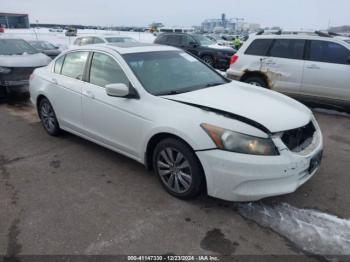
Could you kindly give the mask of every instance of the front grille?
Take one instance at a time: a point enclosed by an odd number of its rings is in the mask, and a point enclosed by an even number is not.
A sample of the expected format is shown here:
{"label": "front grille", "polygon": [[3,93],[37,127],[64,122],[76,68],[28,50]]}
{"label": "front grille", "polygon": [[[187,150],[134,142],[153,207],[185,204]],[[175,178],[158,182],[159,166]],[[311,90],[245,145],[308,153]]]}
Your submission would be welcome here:
{"label": "front grille", "polygon": [[290,150],[294,152],[300,152],[307,148],[312,142],[314,134],[316,130],[312,122],[311,121],[308,125],[295,129],[284,132],[281,138],[284,143],[289,149]]}
{"label": "front grille", "polygon": [[13,67],[15,68],[11,68],[11,73],[9,74],[5,74],[1,76],[1,79],[5,81],[16,81],[29,80],[30,76],[34,70],[35,69],[37,68],[33,67],[24,67],[19,68]]}

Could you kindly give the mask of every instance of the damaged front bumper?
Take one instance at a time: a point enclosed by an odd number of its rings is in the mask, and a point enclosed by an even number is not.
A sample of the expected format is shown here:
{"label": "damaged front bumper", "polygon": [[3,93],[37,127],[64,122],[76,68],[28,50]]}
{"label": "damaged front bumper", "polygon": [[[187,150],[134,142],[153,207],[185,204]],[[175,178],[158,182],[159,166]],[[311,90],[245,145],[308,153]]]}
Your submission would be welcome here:
{"label": "damaged front bumper", "polygon": [[236,201],[240,202],[255,201],[268,197],[286,194],[294,192],[302,185],[306,182],[319,170],[323,149],[323,144],[322,135],[319,128],[315,134],[317,143],[312,145],[312,149],[308,148],[303,153],[294,153],[286,148],[280,151],[280,155],[276,156],[259,156],[239,154],[220,150],[213,150],[197,152],[198,157],[202,163],[206,178],[208,194],[213,197],[229,201]]}

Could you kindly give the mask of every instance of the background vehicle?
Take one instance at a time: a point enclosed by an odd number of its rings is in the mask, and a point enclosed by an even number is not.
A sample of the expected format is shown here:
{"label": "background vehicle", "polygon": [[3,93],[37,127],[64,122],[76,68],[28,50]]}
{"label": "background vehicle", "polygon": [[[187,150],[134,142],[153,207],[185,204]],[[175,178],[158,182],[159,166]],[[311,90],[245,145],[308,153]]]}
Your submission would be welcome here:
{"label": "background vehicle", "polygon": [[0,33],[4,33],[5,31],[5,30],[1,25],[0,27]]}
{"label": "background vehicle", "polygon": [[46,41],[28,41],[32,46],[44,54],[48,56],[53,59],[61,53],[61,50],[58,48],[60,47],[55,46],[52,44]]}
{"label": "background vehicle", "polygon": [[73,45],[80,46],[82,46],[92,44],[112,43],[127,43],[132,42],[136,43],[137,42],[134,38],[121,36],[114,36],[110,35],[112,36],[84,36],[76,38]]}
{"label": "background vehicle", "polygon": [[303,100],[321,103],[338,105],[347,107],[350,103],[350,45],[348,40],[323,33],[312,34],[308,33],[286,34],[282,34],[278,35],[262,35],[251,37],[248,40],[232,59],[230,69],[227,70],[227,76],[230,78],[243,81],[251,84],[275,90]]}
{"label": "background vehicle", "polygon": [[77,36],[77,29],[75,28],[68,28],[66,32],[65,33],[66,36]]}
{"label": "background vehicle", "polygon": [[34,48],[30,44],[25,41],[21,39],[6,39],[0,38],[0,96],[5,96],[6,94],[17,93],[28,93],[29,78],[34,69],[39,67],[46,66],[51,60],[51,59]]}
{"label": "background vehicle", "polygon": [[54,27],[56,28],[51,28],[50,27],[49,32],[63,32],[63,29],[59,27]]}
{"label": "background vehicle", "polygon": [[165,189],[174,196],[185,199],[192,198],[206,189],[209,195],[231,201],[245,201],[256,200],[270,196],[293,192],[312,177],[319,168],[323,148],[322,135],[317,123],[310,110],[296,101],[278,93],[260,89],[246,84],[230,81],[192,55],[174,47],[136,43],[121,43],[81,47],[67,51],[58,57],[49,66],[35,70],[31,78],[30,86],[31,100],[37,107],[44,128],[51,135],[57,135],[63,129],[130,157],[154,170]]}
{"label": "background vehicle", "polygon": [[218,69],[222,69],[226,70],[229,66],[229,62],[231,57],[235,54],[236,50],[229,47],[224,47],[217,44],[213,41],[206,37],[202,35],[197,34],[175,33],[163,33],[158,36],[153,43],[159,44],[168,45],[180,48],[202,59],[206,63]]}

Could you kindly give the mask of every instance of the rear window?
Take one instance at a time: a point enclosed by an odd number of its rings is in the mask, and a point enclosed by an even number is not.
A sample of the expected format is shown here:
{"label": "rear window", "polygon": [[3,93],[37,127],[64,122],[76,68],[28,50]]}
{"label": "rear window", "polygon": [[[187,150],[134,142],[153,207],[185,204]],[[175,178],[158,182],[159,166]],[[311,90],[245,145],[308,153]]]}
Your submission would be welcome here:
{"label": "rear window", "polygon": [[254,40],[245,52],[245,54],[250,55],[262,56],[266,56],[271,44],[273,40],[274,39],[256,39],[258,40]]}
{"label": "rear window", "polygon": [[61,74],[72,78],[82,80],[82,79],[84,72],[85,64],[87,60],[89,52],[78,51],[67,54],[65,59],[64,60],[63,66],[61,70]]}
{"label": "rear window", "polygon": [[64,56],[60,57],[60,58],[56,60],[54,68],[54,73],[59,74],[61,74],[61,71],[63,63],[65,56]]}
{"label": "rear window", "polygon": [[276,39],[273,44],[271,48],[269,56],[274,57],[281,58],[296,59],[300,60],[303,59],[304,54],[305,40],[289,39]]}

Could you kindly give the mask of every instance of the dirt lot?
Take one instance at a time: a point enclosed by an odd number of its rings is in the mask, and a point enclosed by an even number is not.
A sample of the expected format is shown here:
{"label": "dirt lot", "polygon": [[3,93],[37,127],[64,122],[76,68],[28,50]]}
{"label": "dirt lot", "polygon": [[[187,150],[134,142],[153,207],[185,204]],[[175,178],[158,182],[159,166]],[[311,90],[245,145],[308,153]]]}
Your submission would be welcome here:
{"label": "dirt lot", "polygon": [[[196,200],[186,202],[178,200],[165,193],[155,176],[145,170],[143,166],[127,158],[70,134],[65,134],[58,138],[49,137],[43,129],[32,107],[24,105],[10,105],[1,104],[0,110],[0,254],[12,256],[47,254],[127,254],[191,254],[242,255],[246,254],[261,255],[265,254],[284,255],[306,254],[297,245],[284,236],[251,220],[244,218],[240,213],[237,204],[218,200],[203,196]],[[293,194],[265,200],[261,203],[271,206],[281,203],[287,203],[294,207],[313,209],[348,219],[350,215],[350,117],[316,113],[317,118],[323,131],[325,143],[325,154],[320,172],[310,181]],[[308,256],[305,260],[314,260],[317,258]]]}

